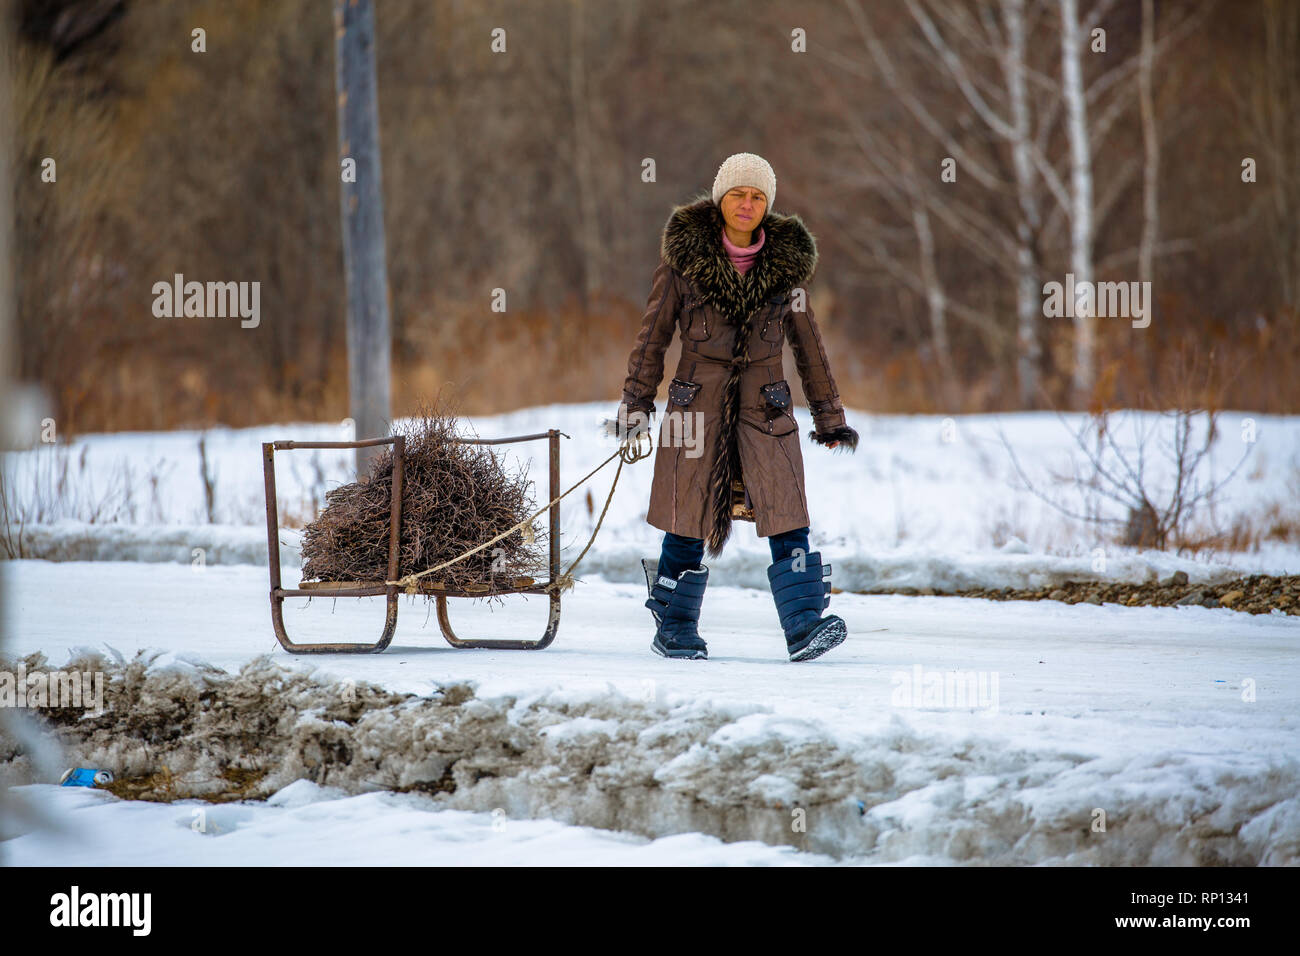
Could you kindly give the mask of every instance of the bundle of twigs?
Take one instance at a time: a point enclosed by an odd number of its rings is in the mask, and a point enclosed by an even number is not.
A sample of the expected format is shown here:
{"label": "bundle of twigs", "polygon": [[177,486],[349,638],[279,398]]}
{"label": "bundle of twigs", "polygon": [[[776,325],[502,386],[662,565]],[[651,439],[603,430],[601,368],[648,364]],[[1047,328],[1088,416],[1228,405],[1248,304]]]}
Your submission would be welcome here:
{"label": "bundle of twigs", "polygon": [[[442,404],[426,405],[408,423],[395,429],[406,440],[402,490],[399,576],[432,568],[493,538],[535,512],[525,468],[509,475],[490,446],[457,442],[457,417]],[[394,449],[384,445],[384,452],[374,460],[367,479],[343,485],[326,493],[326,508],[306,528],[302,540],[303,580],[336,581],[382,581],[388,578],[391,495]],[[531,542],[519,531],[424,579],[459,589],[472,584],[508,584],[513,577],[545,575],[548,534],[539,517]]]}

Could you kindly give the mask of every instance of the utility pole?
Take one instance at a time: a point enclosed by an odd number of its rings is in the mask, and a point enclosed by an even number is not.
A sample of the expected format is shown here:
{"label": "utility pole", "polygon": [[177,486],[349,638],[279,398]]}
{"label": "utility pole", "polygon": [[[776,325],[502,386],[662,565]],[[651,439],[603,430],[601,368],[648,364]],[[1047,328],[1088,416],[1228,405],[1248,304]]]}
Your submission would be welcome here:
{"label": "utility pole", "polygon": [[[346,284],[350,410],[358,440],[387,436],[391,412],[391,346],[389,292],[387,283],[378,120],[373,0],[335,0],[334,14],[336,37],[336,82],[341,183],[341,208],[344,264]],[[359,478],[368,472],[370,460],[382,451],[383,445],[357,449],[356,461]]]}

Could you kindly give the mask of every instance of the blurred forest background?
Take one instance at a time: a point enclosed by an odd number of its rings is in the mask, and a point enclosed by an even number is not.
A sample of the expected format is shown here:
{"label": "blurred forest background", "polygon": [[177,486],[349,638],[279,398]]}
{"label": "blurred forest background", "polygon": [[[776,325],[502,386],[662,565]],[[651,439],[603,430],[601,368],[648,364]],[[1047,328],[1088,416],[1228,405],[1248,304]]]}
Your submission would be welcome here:
{"label": "blurred forest background", "polygon": [[[449,381],[467,413],[618,397],[670,207],[711,186],[718,164],[733,151],[757,151],[777,170],[776,212],[799,214],[819,241],[821,264],[809,288],[845,404],[874,411],[951,413],[1027,408],[1203,403],[1268,412],[1300,412],[1300,6],[1295,0],[973,0],[969,2],[713,0],[380,0],[376,5],[381,148],[394,339],[394,414],[404,414]],[[16,97],[17,376],[48,388],[63,432],[340,419],[348,414],[332,8],[328,0],[17,0]],[[1066,276],[1153,283],[1156,310],[1149,329],[1106,317],[1088,327],[1042,314],[1042,285]],[[261,281],[261,326],[243,330],[236,319],[154,318],[152,284],[178,273],[197,281]],[[57,159],[58,183],[40,181],[42,158]],[[509,311],[491,311],[491,290],[507,290]],[[492,29],[506,29],[507,53],[491,52]],[[193,28],[206,30],[206,53],[191,52]],[[1105,53],[1089,49],[1093,28],[1105,29]],[[955,158],[956,182],[941,182],[941,163]],[[807,52],[791,51],[794,29],[806,30]],[[1257,182],[1242,182],[1245,159],[1255,160]],[[655,182],[642,181],[645,159],[655,160]]]}

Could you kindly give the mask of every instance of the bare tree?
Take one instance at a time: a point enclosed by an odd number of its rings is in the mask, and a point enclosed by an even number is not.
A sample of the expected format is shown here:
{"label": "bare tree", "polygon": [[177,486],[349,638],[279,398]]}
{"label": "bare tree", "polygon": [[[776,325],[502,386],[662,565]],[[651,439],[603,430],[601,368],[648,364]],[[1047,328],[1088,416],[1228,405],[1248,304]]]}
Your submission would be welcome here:
{"label": "bare tree", "polygon": [[[1066,105],[1066,127],[1069,145],[1071,250],[1070,265],[1077,284],[1093,281],[1093,169],[1082,62],[1083,46],[1077,0],[1059,0],[1060,17],[1061,69],[1062,94]],[[1083,404],[1091,398],[1095,380],[1095,313],[1088,305],[1075,304],[1075,316],[1073,386],[1076,403]]]}
{"label": "bare tree", "polygon": [[[854,249],[869,263],[881,267],[926,304],[931,338],[942,373],[951,366],[948,315],[963,321],[980,333],[994,353],[1006,351],[1015,341],[1002,324],[993,303],[957,300],[944,289],[938,266],[940,248],[937,227],[958,240],[966,251],[987,268],[999,271],[1012,253],[1011,238],[1002,223],[982,209],[960,201],[940,178],[940,168],[919,169],[914,159],[920,147],[910,132],[862,123],[857,106],[846,104],[833,83],[822,73],[823,86],[838,105],[851,133],[851,140],[872,175],[858,182],[886,202],[899,222],[909,225],[906,233],[915,250],[903,253],[896,248],[901,232],[855,213],[845,224]],[[982,185],[998,188],[999,176],[966,149],[959,135],[940,124],[882,42],[859,2],[848,0],[849,12],[876,69],[875,74],[854,60],[830,53],[826,61],[868,83],[882,75],[894,96],[918,122],[922,136],[939,141],[965,175],[968,165]]]}
{"label": "bare tree", "polygon": [[[1025,471],[1004,432],[999,434],[1019,479],[1030,492],[1063,515],[1098,528],[1122,529],[1117,537],[1120,544],[1164,550],[1188,537],[1192,520],[1202,508],[1212,507],[1223,488],[1234,478],[1254,448],[1250,444],[1227,474],[1220,478],[1205,475],[1205,467],[1219,434],[1217,410],[1179,408],[1157,413],[1098,411],[1090,414],[1071,432],[1080,454],[1071,459],[1069,472],[1051,472],[1052,481],[1080,492],[1086,499],[1076,507],[1047,494]],[[1121,506],[1121,514],[1106,514],[1093,498],[1106,499]],[[1127,448],[1116,439],[1116,433],[1128,425],[1134,442]],[[1152,457],[1160,461],[1170,476],[1164,479],[1153,475]],[[1203,431],[1197,427],[1203,417],[1205,424]],[[1143,415],[1154,416],[1144,424]]]}
{"label": "bare tree", "polygon": [[[1015,294],[1015,351],[1019,401],[1026,407],[1036,404],[1040,387],[1041,271],[1037,249],[1042,228],[1041,195],[1050,184],[1059,181],[1033,125],[1033,114],[1048,112],[1044,102],[1053,94],[1042,73],[1029,65],[1025,0],[988,0],[971,8],[909,0],[905,7],[930,56],[960,94],[965,105],[980,122],[985,142],[1003,144],[1011,155],[1012,178],[1006,181],[998,156],[985,157],[978,143],[966,145],[961,128],[939,121],[936,109],[923,101],[912,78],[906,76],[878,38],[858,0],[846,0],[875,69],[922,130],[932,137],[957,161],[955,166],[997,196],[1010,195],[1010,209],[994,203],[986,210],[959,204],[932,185],[923,194],[928,206],[925,223],[933,213],[968,250],[980,256],[994,255],[991,265],[1007,274]],[[996,311],[988,311],[985,319],[996,323]]]}
{"label": "bare tree", "polygon": [[1034,181],[1031,119],[1027,85],[1026,38],[1024,0],[1003,0],[1002,9],[1007,29],[1007,52],[1002,65],[1010,102],[1013,160],[1016,182],[1016,195],[1020,213],[1016,226],[1016,265],[1017,375],[1021,407],[1034,407],[1039,391],[1038,373],[1042,352],[1039,337],[1039,320],[1041,311],[1035,242],[1041,226],[1041,215]]}
{"label": "bare tree", "polygon": [[1159,233],[1159,141],[1157,133],[1153,89],[1153,78],[1155,55],[1155,23],[1154,0],[1142,0],[1142,29],[1139,72],[1139,97],[1144,149],[1143,198],[1143,224],[1139,255],[1139,281],[1154,282],[1154,252]]}
{"label": "bare tree", "polygon": [[[1097,0],[1084,12],[1078,0],[990,0],[954,5],[932,0],[904,0],[913,33],[907,49],[918,51],[909,73],[902,58],[891,53],[860,0],[845,0],[872,67],[917,128],[955,159],[960,172],[988,190],[986,206],[959,201],[931,178],[917,180],[926,216],[911,216],[934,259],[944,242],[955,242],[1007,277],[1015,298],[1014,344],[1018,396],[1022,407],[1033,407],[1042,395],[1041,371],[1050,357],[1043,347],[1041,291],[1046,259],[1063,263],[1078,283],[1094,280],[1097,269],[1095,243],[1099,228],[1140,172],[1149,191],[1144,238],[1148,261],[1163,250],[1154,236],[1158,223],[1151,209],[1158,165],[1157,128],[1149,83],[1145,99],[1124,82],[1142,65],[1148,82],[1162,55],[1204,18],[1204,13],[1187,13],[1157,42],[1152,21],[1140,56],[1105,55],[1084,61],[1094,31],[1115,5],[1115,0]],[[1127,162],[1106,179],[1106,191],[1096,196],[1094,156],[1136,100],[1144,119],[1145,163]],[[1091,399],[1096,375],[1096,317],[1083,305],[1075,311],[1071,389],[1076,405]],[[926,94],[925,69],[942,76],[963,110],[953,120],[954,104]],[[892,204],[910,192],[896,173],[879,177],[882,197]],[[854,131],[856,141],[870,143],[872,153],[888,155],[887,135]],[[1000,323],[996,302],[972,307],[985,322]],[[862,67],[842,56],[828,59],[849,73],[863,74]],[[917,268],[910,284],[928,287],[929,279]],[[1041,53],[1052,38],[1058,53],[1054,62]],[[941,300],[947,310],[959,315],[958,304],[945,293]],[[885,267],[897,273],[898,256]]]}
{"label": "bare tree", "polygon": [[[1254,449],[1248,442],[1240,457],[1222,478],[1214,477],[1212,457],[1219,434],[1219,384],[1216,388],[1214,357],[1204,358],[1195,345],[1180,349],[1175,359],[1180,373],[1173,393],[1161,392],[1148,396],[1152,404],[1167,410],[1158,412],[1099,410],[1089,414],[1074,428],[1058,413],[1062,425],[1070,431],[1079,454],[1071,456],[1069,472],[1052,472],[1049,477],[1083,497],[1079,506],[1064,503],[1044,492],[1025,472],[1004,432],[999,435],[1021,482],[1032,493],[1060,513],[1094,527],[1122,529],[1116,539],[1129,546],[1158,548],[1183,547],[1190,535],[1192,521],[1203,508],[1213,513],[1220,492],[1238,473]],[[1104,500],[1120,505],[1120,513],[1104,511]],[[1129,432],[1127,442],[1118,438],[1122,430]]]}

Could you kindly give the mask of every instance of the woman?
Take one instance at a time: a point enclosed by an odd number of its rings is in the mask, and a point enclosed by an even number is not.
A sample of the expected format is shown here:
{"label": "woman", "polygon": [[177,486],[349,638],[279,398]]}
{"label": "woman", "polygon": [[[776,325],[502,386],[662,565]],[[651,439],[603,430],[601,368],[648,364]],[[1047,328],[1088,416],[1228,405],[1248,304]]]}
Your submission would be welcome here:
{"label": "woman", "polygon": [[809,547],[809,520],[799,439],[788,383],[782,377],[782,340],[789,339],[816,429],[809,436],[820,445],[856,449],[858,434],[848,425],[814,318],[800,286],[812,276],[818,259],[814,240],[798,217],[772,213],[776,176],[767,161],[749,152],[731,155],[719,168],[711,194],[674,209],[663,230],[660,255],[642,325],[630,357],[619,413],[620,432],[646,426],[663,374],[664,354],[679,327],[683,347],[660,433],[647,521],[665,532],[659,562],[643,561],[656,632],[651,649],[668,658],[707,659],[707,648],[696,627],[709,570],[701,562],[706,542],[711,556],[718,556],[729,536],[733,517],[755,521],[757,535],[769,538],[773,561],[767,572],[792,662],[815,659],[843,641],[848,631],[842,618],[820,614],[829,603],[829,569]]}

